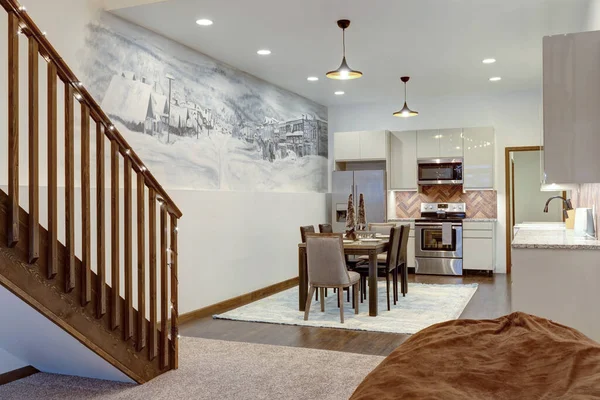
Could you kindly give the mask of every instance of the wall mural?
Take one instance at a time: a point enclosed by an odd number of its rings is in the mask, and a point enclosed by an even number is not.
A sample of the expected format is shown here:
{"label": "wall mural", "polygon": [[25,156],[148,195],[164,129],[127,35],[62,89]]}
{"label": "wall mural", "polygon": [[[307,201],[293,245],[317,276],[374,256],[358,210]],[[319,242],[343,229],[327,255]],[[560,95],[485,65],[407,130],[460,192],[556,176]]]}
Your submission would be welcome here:
{"label": "wall mural", "polygon": [[253,191],[323,192],[327,190],[327,169],[328,141],[327,108],[300,96],[275,86],[110,14],[103,12],[99,20],[89,25],[85,48],[81,57],[84,84],[112,119],[119,130],[165,188]]}

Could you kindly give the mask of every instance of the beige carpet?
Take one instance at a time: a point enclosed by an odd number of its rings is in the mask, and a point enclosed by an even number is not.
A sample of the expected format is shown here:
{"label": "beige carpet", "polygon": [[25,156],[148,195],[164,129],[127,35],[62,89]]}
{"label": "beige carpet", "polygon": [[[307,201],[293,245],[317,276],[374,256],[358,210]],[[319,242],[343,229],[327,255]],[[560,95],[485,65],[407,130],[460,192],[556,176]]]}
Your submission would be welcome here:
{"label": "beige carpet", "polygon": [[310,349],[266,345],[193,338],[182,338],[180,346],[180,369],[166,373],[150,382],[141,386],[82,378],[41,373],[0,387],[0,400],[58,399],[62,400],[107,399],[138,399],[142,400],[177,399],[347,399],[365,376],[381,362],[384,357]]}

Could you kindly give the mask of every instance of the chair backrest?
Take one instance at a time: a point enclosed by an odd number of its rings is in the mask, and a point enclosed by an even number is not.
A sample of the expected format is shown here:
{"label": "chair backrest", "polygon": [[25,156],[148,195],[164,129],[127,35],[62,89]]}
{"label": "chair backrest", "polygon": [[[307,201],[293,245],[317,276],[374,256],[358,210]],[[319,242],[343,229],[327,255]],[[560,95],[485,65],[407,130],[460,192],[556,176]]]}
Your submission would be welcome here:
{"label": "chair backrest", "polygon": [[322,233],[333,233],[333,229],[331,224],[319,224],[319,232]]}
{"label": "chair backrest", "polygon": [[350,280],[345,261],[342,234],[340,233],[311,234],[309,233],[306,238],[308,275],[309,283],[319,286],[330,286],[349,285]]}
{"label": "chair backrest", "polygon": [[394,223],[369,223],[368,226],[368,231],[374,232],[386,235],[390,235],[390,230],[397,225]]}
{"label": "chair backrest", "polygon": [[399,227],[395,226],[391,228],[390,235],[389,248],[387,252],[386,263],[386,269],[389,271],[394,269],[398,264],[398,260],[400,244],[403,226]]}
{"label": "chair backrest", "polygon": [[306,243],[306,235],[309,233],[315,233],[315,229],[314,226],[310,225],[311,226],[302,226],[300,227],[301,239],[302,243]]}
{"label": "chair backrest", "polygon": [[401,225],[402,230],[401,236],[400,243],[398,251],[399,251],[396,266],[398,267],[402,265],[407,263],[407,252],[408,242],[410,231],[410,225]]}

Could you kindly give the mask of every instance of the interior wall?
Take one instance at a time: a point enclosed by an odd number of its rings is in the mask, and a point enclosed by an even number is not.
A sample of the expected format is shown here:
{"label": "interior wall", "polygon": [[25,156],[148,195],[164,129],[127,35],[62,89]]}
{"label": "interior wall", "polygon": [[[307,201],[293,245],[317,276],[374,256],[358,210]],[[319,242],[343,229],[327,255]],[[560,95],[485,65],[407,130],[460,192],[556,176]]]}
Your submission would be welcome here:
{"label": "interior wall", "polygon": [[[180,314],[192,311],[297,276],[297,244],[299,240],[299,226],[327,222],[326,193],[308,192],[251,192],[192,190],[170,190],[167,182],[160,182],[185,214],[179,223],[179,276]],[[97,0],[77,1],[57,0],[50,3],[44,0],[29,0],[26,8],[40,29],[47,31],[47,37],[77,75],[81,75],[78,70],[88,23],[96,19],[101,11],[101,2]],[[21,118],[21,129],[20,184],[27,184],[27,118]],[[46,138],[45,109],[40,112],[40,165],[45,165]],[[20,77],[22,92],[21,101],[23,110],[27,109],[26,85],[27,73],[22,73]],[[0,131],[0,160],[7,158],[6,132]],[[59,86],[59,110],[58,133],[63,132],[62,90]],[[59,210],[64,209],[62,201],[64,172],[59,169]],[[46,172],[42,169],[40,175],[40,198],[45,199]],[[21,65],[27,65],[27,41],[21,40]],[[8,172],[3,162],[0,166],[0,186],[6,185]],[[0,96],[0,119],[6,120],[6,96]],[[45,67],[43,59],[40,63],[40,86],[45,85]],[[6,32],[6,13],[0,13],[0,32]],[[21,190],[21,206],[27,209],[27,188]],[[41,223],[45,226],[44,201],[40,201]],[[75,192],[76,213],[81,208],[81,196]],[[0,93],[6,93],[6,79],[0,79]],[[6,76],[6,63],[0,63],[0,76]],[[6,53],[6,40],[0,40],[0,52]],[[63,160],[61,137],[59,133],[59,160]],[[69,22],[65,23],[62,12],[69,9]],[[76,183],[79,176],[79,165],[76,159],[75,172]],[[59,220],[60,238],[64,236],[64,225]],[[92,228],[95,229],[95,210],[92,206]],[[45,94],[43,90],[40,94],[40,103],[45,105]],[[95,258],[95,240],[93,235],[92,240],[93,263]],[[78,110],[76,110],[75,120],[76,132],[79,124]],[[81,254],[80,242],[76,242],[76,253]],[[107,165],[107,183],[110,176],[109,162]],[[75,149],[80,145],[76,133]],[[107,252],[111,242],[107,236]],[[135,190],[132,199],[135,205]],[[92,192],[92,205],[95,199]]]}
{"label": "interior wall", "polygon": [[[329,107],[329,124],[330,134],[339,131],[378,130],[390,130],[394,131],[486,126],[494,126],[496,135],[495,154],[495,188],[498,194],[498,218],[496,234],[496,272],[506,272],[505,239],[506,230],[504,149],[509,146],[541,146],[542,127],[541,118],[541,90],[531,90],[494,96],[453,96],[434,98],[412,98],[410,106],[421,113],[416,117],[405,119],[393,117],[392,113],[401,105],[397,102],[363,104]],[[333,140],[331,135],[330,140],[330,154],[333,154]],[[330,167],[333,167],[333,157],[330,157]]]}
{"label": "interior wall", "polygon": [[5,350],[0,348],[0,375],[23,367],[28,366],[28,364],[21,360],[17,358]]}
{"label": "interior wall", "polygon": [[591,31],[600,30],[600,0],[589,0],[589,6],[587,16],[587,23],[586,30]]}
{"label": "interior wall", "polygon": [[525,222],[562,222],[562,202],[554,199],[549,205],[549,213],[543,213],[544,205],[548,198],[555,196],[562,196],[562,192],[554,192],[540,191],[540,151],[524,151],[522,152],[514,152],[515,184],[515,224],[519,224]]}

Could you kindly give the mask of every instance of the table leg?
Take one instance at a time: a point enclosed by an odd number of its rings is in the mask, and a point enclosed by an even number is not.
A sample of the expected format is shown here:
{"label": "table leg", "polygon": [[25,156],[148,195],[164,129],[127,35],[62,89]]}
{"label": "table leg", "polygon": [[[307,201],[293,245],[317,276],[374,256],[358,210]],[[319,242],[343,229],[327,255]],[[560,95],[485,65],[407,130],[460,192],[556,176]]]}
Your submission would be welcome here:
{"label": "table leg", "polygon": [[305,311],[307,293],[308,289],[308,281],[306,259],[306,252],[305,248],[299,248],[298,251],[299,258],[298,260],[299,282],[299,311]]}
{"label": "table leg", "polygon": [[377,316],[378,312],[378,299],[377,276],[377,255],[374,251],[369,254],[369,316]]}

